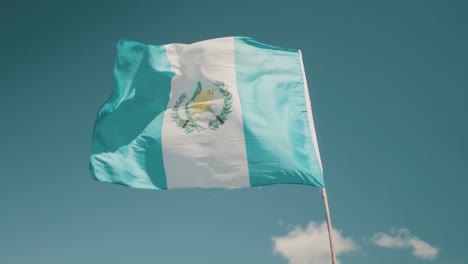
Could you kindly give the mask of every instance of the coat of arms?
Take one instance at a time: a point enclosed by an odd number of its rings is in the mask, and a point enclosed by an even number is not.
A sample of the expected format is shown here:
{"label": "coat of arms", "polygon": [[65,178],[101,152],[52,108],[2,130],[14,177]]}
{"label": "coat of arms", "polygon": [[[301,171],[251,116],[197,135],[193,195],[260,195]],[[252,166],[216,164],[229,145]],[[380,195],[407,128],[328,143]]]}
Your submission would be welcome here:
{"label": "coat of arms", "polygon": [[[188,98],[185,92],[181,94],[173,106],[171,115],[172,119],[180,129],[183,129],[185,133],[191,133],[195,131],[199,132],[207,128],[214,131],[218,130],[227,120],[231,112],[232,104],[232,95],[225,84],[220,81],[216,81],[213,88],[211,90],[203,88],[201,82],[197,82],[197,87],[192,96]],[[224,103],[220,109],[216,109],[214,99],[217,94],[221,95]]]}

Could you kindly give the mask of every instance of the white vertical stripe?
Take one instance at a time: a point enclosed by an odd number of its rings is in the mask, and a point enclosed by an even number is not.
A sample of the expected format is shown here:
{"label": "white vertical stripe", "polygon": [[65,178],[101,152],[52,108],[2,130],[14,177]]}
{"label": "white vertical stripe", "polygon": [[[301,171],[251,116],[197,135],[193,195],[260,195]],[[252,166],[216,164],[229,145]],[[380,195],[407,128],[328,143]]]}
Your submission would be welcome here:
{"label": "white vertical stripe", "polygon": [[303,64],[302,54],[300,50],[299,49],[300,60],[303,76],[306,103],[308,120],[309,122],[310,129],[312,136],[313,143],[315,148],[315,152],[317,156],[322,173],[323,173],[323,169],[319,150],[317,138],[315,130],[315,125],[314,125],[312,109],[310,100],[308,87],[307,82],[304,65]]}
{"label": "white vertical stripe", "polygon": [[[166,45],[166,50],[169,60],[176,75],[171,80],[171,97],[164,118],[162,133],[162,140],[164,163],[168,189],[193,187],[212,188],[218,187],[227,188],[250,187],[241,109],[236,83],[236,75],[234,45],[234,38],[220,38],[187,45],[180,44]],[[172,118],[174,105],[184,91],[187,96],[178,112],[180,117],[185,120],[186,116],[184,106],[193,95],[197,87],[197,82],[201,82],[204,91],[213,90],[215,81],[223,81],[227,86],[233,97],[232,110],[227,120],[215,132],[208,127],[208,122],[213,116],[209,112],[192,116],[199,118],[197,122],[204,128],[187,134]],[[213,110],[219,114],[224,105],[224,100],[222,94],[216,90],[210,103]]]}

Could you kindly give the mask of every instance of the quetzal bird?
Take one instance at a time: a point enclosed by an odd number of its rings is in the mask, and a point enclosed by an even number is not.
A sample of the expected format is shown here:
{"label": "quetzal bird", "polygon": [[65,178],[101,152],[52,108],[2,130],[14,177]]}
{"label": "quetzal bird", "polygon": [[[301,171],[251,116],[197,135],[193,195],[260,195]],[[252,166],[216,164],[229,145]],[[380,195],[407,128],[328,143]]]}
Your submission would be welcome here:
{"label": "quetzal bird", "polygon": [[[192,117],[196,114],[201,114],[209,112],[215,116],[222,125],[224,122],[212,109],[209,103],[212,99],[214,95],[214,90],[209,90],[203,91],[202,87],[201,82],[198,82],[197,87],[191,99],[186,103],[185,107],[187,116],[189,113]],[[188,119],[182,127],[185,127],[189,121]]]}

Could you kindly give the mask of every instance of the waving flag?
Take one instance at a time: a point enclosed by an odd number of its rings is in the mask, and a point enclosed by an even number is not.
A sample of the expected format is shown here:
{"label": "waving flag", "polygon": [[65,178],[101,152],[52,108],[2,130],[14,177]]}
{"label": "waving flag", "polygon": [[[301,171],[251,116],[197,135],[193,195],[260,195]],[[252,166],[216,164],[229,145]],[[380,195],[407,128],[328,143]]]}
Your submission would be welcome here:
{"label": "waving flag", "polygon": [[277,184],[301,184],[323,187],[324,182],[305,74],[300,51],[265,45],[250,38],[238,37],[228,37],[187,44],[149,45],[127,40],[118,41],[118,51],[114,72],[116,85],[111,97],[100,109],[95,125],[90,167],[93,177],[100,181],[121,184],[136,188],[159,189],[190,188],[236,188]]}

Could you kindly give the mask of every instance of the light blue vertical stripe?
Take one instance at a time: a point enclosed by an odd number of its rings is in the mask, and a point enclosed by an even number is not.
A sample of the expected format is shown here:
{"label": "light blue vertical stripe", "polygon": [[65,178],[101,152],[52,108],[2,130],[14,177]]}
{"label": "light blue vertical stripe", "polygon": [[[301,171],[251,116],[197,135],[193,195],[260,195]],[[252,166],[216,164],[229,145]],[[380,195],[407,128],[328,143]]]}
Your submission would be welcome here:
{"label": "light blue vertical stripe", "polygon": [[103,181],[116,183],[138,188],[167,189],[167,185],[162,152],[161,135],[164,113],[168,105],[171,88],[171,79],[174,75],[164,47],[160,46],[147,45],[133,41],[123,40],[118,42],[118,53],[114,69],[115,83],[115,88],[111,97],[100,109],[95,125],[93,143],[93,152],[90,163],[90,169],[95,179]]}
{"label": "light blue vertical stripe", "polygon": [[242,112],[249,173],[251,186],[256,186],[274,184],[305,184],[320,187],[324,187],[324,180],[317,156],[315,152],[307,116],[306,100],[304,90],[304,81],[299,52],[295,50],[279,48],[266,45],[249,38],[236,37],[235,42],[235,53],[237,88],[239,93]]}

